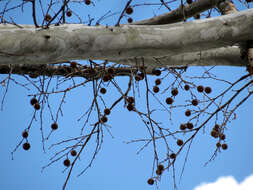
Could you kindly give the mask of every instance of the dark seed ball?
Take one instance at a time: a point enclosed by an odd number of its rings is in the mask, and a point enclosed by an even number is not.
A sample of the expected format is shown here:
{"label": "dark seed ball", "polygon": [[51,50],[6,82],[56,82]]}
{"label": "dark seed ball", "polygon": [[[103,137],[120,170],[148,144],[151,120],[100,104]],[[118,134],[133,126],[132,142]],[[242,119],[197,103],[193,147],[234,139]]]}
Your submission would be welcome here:
{"label": "dark seed ball", "polygon": [[29,134],[28,133],[27,131],[23,131],[22,136],[23,138],[27,138]]}
{"label": "dark seed ball", "polygon": [[157,169],[162,171],[163,169],[164,171],[164,166],[161,164],[159,164],[157,168]]}
{"label": "dark seed ball", "polygon": [[128,19],[128,23],[132,23],[133,21],[133,20],[130,16]]}
{"label": "dark seed ball", "polygon": [[127,107],[128,110],[131,111],[134,109],[134,105],[132,104],[128,104]]}
{"label": "dark seed ball", "polygon": [[108,120],[106,116],[103,116],[101,119],[102,124],[103,123],[106,123]]}
{"label": "dark seed ball", "polygon": [[186,110],[185,112],[185,116],[189,117],[191,115],[191,111],[190,110]]}
{"label": "dark seed ball", "polygon": [[106,89],[105,88],[101,88],[100,91],[101,94],[105,94],[106,93]]}
{"label": "dark seed ball", "polygon": [[49,22],[52,18],[51,15],[47,14],[46,14],[44,18],[45,20],[45,21]]}
{"label": "dark seed ball", "polygon": [[77,155],[77,154],[76,150],[72,150],[71,153],[71,154],[73,157]]}
{"label": "dark seed ball", "polygon": [[212,90],[211,87],[207,87],[204,89],[207,94],[210,94]]}
{"label": "dark seed ball", "polygon": [[185,130],[186,129],[186,125],[184,124],[180,124],[180,130]]}
{"label": "dark seed ball", "polygon": [[218,143],[216,143],[216,147],[219,148],[221,147],[221,145],[218,141]]}
{"label": "dark seed ball", "polygon": [[107,72],[112,75],[113,73],[114,75],[114,69],[110,67],[111,68],[108,68]]}
{"label": "dark seed ball", "polygon": [[33,105],[39,102],[38,101],[36,98],[32,98],[30,101],[30,104]]}
{"label": "dark seed ball", "polygon": [[157,69],[155,70],[153,70],[152,73],[157,76],[160,76],[161,75],[161,71]]}
{"label": "dark seed ball", "polygon": [[225,140],[226,137],[225,134],[220,134],[219,137],[221,140]]}
{"label": "dark seed ball", "polygon": [[167,97],[169,98],[166,98],[166,102],[167,104],[171,104],[175,101],[170,97]]}
{"label": "dark seed ball", "polygon": [[58,124],[57,123],[53,123],[52,125],[51,123],[51,129],[53,130],[57,130],[58,128]]}
{"label": "dark seed ball", "polygon": [[72,16],[72,13],[69,9],[66,14],[69,18],[70,17]]}
{"label": "dark seed ball", "polygon": [[178,90],[179,89],[176,88],[172,89],[171,93],[174,97],[175,96],[178,94]]}
{"label": "dark seed ball", "polygon": [[27,142],[23,144],[23,149],[25,150],[29,150],[30,148],[30,144]]}
{"label": "dark seed ball", "polygon": [[157,169],[156,172],[157,175],[161,175],[162,174],[162,170]]}
{"label": "dark seed ball", "polygon": [[111,109],[107,108],[104,110],[104,114],[107,115],[109,115],[111,111],[109,110]]}
{"label": "dark seed ball", "polygon": [[129,15],[133,13],[133,8],[131,7],[127,7],[126,9],[126,13]]}
{"label": "dark seed ball", "polygon": [[222,144],[222,146],[221,146],[223,150],[225,150],[229,147],[228,146],[227,144]]}
{"label": "dark seed ball", "polygon": [[219,135],[217,131],[213,130],[211,132],[211,136],[215,138],[218,138]]}
{"label": "dark seed ball", "polygon": [[133,104],[135,101],[134,97],[128,97],[127,99],[128,103]]}
{"label": "dark seed ball", "polygon": [[156,79],[155,82],[156,85],[160,85],[161,84],[161,80],[160,79]]}
{"label": "dark seed ball", "polygon": [[110,76],[106,74],[106,75],[103,76],[103,80],[104,82],[108,82],[110,80]]}
{"label": "dark seed ball", "polygon": [[158,93],[159,91],[159,87],[158,86],[154,86],[153,89],[154,93]]}
{"label": "dark seed ball", "polygon": [[69,167],[70,165],[70,160],[69,159],[65,159],[63,163],[65,165],[63,166]]}
{"label": "dark seed ball", "polygon": [[154,179],[150,178],[149,178],[147,182],[149,185],[153,185],[154,183]]}
{"label": "dark seed ball", "polygon": [[170,154],[170,158],[173,159],[177,158],[176,157],[176,155],[177,154],[174,153]]}
{"label": "dark seed ball", "polygon": [[194,126],[193,125],[191,122],[188,122],[186,125],[188,129],[191,129],[189,130],[193,129]]}
{"label": "dark seed ball", "polygon": [[219,131],[220,127],[218,124],[215,124],[214,128],[213,129],[213,130],[218,131]]}
{"label": "dark seed ball", "polygon": [[70,62],[70,66],[73,68],[76,68],[77,66],[77,62]]}
{"label": "dark seed ball", "polygon": [[204,87],[200,85],[200,86],[197,87],[197,91],[199,92],[203,92],[204,91]]}
{"label": "dark seed ball", "polygon": [[180,146],[184,145],[183,144],[183,140],[179,139],[177,141],[177,145]]}
{"label": "dark seed ball", "polygon": [[186,84],[184,87],[184,88],[187,92],[190,88],[190,86]]}
{"label": "dark seed ball", "polygon": [[198,104],[198,100],[197,99],[193,99],[192,101],[192,105],[195,106],[199,105]]}
{"label": "dark seed ball", "polygon": [[192,0],[186,0],[187,3],[190,4],[192,3]]}
{"label": "dark seed ball", "polygon": [[89,0],[85,0],[85,4],[88,5],[92,2]]}
{"label": "dark seed ball", "polygon": [[39,110],[40,109],[40,105],[41,104],[38,103],[34,104],[34,106],[35,110]]}

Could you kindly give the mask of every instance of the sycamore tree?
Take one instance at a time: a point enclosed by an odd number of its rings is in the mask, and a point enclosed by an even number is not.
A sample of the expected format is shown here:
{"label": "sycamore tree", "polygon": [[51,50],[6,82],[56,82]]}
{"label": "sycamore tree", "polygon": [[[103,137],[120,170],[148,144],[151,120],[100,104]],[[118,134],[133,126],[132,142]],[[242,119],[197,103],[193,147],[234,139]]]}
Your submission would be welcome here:
{"label": "sycamore tree", "polygon": [[[123,8],[112,8],[104,11],[102,16],[98,17],[97,7],[101,4],[101,0],[50,0],[46,1],[24,0],[0,0],[0,47],[1,99],[1,107],[3,111],[6,98],[11,82],[27,90],[33,112],[29,122],[25,123],[21,138],[12,152],[12,157],[20,148],[27,152],[33,145],[29,142],[32,137],[30,132],[38,122],[40,126],[42,149],[51,153],[52,157],[42,170],[61,161],[66,175],[62,189],[66,189],[73,170],[82,162],[82,155],[89,151],[93,151],[86,166],[81,169],[80,176],[93,165],[104,143],[104,135],[112,133],[113,127],[110,123],[113,113],[117,106],[134,114],[142,121],[144,136],[126,141],[127,144],[136,144],[141,145],[138,153],[150,148],[153,152],[153,161],[150,166],[153,174],[146,180],[149,185],[158,184],[165,172],[171,173],[175,188],[177,188],[176,162],[181,156],[185,159],[181,173],[183,172],[194,139],[202,134],[215,139],[213,154],[207,164],[211,161],[222,151],[228,149],[226,134],[229,124],[238,117],[236,113],[240,106],[250,100],[252,94],[253,54],[253,11],[250,7],[251,0],[239,0],[235,2],[227,0],[183,0],[125,1]],[[81,110],[78,119],[78,131],[74,137],[62,137],[54,143],[48,143],[61,127],[58,122],[68,119],[69,115],[64,115],[64,105],[72,102],[66,97],[82,88],[90,96],[85,104],[86,110]],[[224,73],[227,67],[245,67],[245,72],[232,81],[216,74],[217,70],[222,69]],[[142,18],[136,15],[140,9],[158,13],[149,18]],[[29,14],[30,24],[17,22],[19,15]],[[172,118],[181,113],[182,120],[176,121]],[[92,14],[81,12],[80,6],[85,10],[90,9]],[[59,102],[51,102],[52,97],[57,97]]]}

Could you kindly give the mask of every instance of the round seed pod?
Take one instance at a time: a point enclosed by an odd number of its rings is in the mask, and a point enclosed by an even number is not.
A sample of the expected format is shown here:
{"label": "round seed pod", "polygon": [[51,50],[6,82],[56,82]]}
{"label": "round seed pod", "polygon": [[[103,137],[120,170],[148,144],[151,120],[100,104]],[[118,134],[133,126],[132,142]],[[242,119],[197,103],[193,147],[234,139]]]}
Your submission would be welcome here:
{"label": "round seed pod", "polygon": [[70,67],[75,68],[77,67],[77,62],[70,62]]}
{"label": "round seed pod", "polygon": [[106,93],[106,89],[105,88],[101,88],[100,91],[101,94],[105,94]]}
{"label": "round seed pod", "polygon": [[223,150],[226,150],[228,147],[228,145],[226,144],[222,144],[221,146]]}
{"label": "round seed pod", "polygon": [[109,110],[111,109],[107,108],[104,110],[104,114],[107,115],[109,115],[111,111]]}
{"label": "round seed pod", "polygon": [[129,15],[133,13],[133,8],[131,7],[127,7],[126,9],[126,13]]}
{"label": "round seed pod", "polygon": [[156,69],[152,71],[152,75],[153,74],[157,76],[160,76],[161,75],[161,71],[157,69]]}
{"label": "round seed pod", "polygon": [[161,175],[162,174],[162,170],[157,169],[156,172],[157,175]]}
{"label": "round seed pod", "polygon": [[225,134],[220,134],[219,137],[221,140],[225,140],[226,137]]}
{"label": "round seed pod", "polygon": [[171,92],[172,96],[176,96],[178,94],[178,90],[179,89],[175,88],[174,89],[173,88]]}
{"label": "round seed pod", "polygon": [[28,134],[29,135],[27,131],[23,131],[22,136],[24,138],[28,138]]}
{"label": "round seed pod", "polygon": [[48,22],[52,19],[51,15],[47,14],[46,14],[44,18],[46,22]]}
{"label": "round seed pod", "polygon": [[132,104],[128,104],[127,107],[128,110],[130,111],[134,110],[134,105]]}
{"label": "round seed pod", "polygon": [[163,171],[164,170],[164,166],[161,164],[159,164],[157,168],[159,170]]}
{"label": "round seed pod", "polygon": [[70,17],[72,16],[72,13],[69,9],[66,13],[67,16]]}
{"label": "round seed pod", "polygon": [[37,102],[38,104],[38,101],[35,97],[30,100],[30,104],[34,106]]}
{"label": "round seed pod", "polygon": [[221,145],[219,141],[217,144],[216,142],[216,147],[219,148],[221,147]]}
{"label": "round seed pod", "polygon": [[192,101],[192,105],[195,106],[199,105],[198,104],[198,100],[197,99],[193,99]]}
{"label": "round seed pod", "polygon": [[77,154],[76,150],[72,150],[71,152],[71,156],[73,156],[73,157],[77,155]]}
{"label": "round seed pod", "polygon": [[185,112],[185,116],[189,117],[191,115],[191,111],[190,110],[186,110]]}
{"label": "round seed pod", "polygon": [[176,157],[176,155],[177,154],[174,153],[170,154],[170,158],[173,159],[177,158]]}
{"label": "round seed pod", "polygon": [[177,141],[177,145],[180,146],[184,145],[183,144],[183,140],[179,139]]}
{"label": "round seed pod", "polygon": [[154,93],[158,93],[159,91],[159,87],[158,86],[154,86],[153,89]]}
{"label": "round seed pod", "polygon": [[128,97],[127,99],[128,103],[133,104],[135,101],[134,97]]}
{"label": "round seed pod", "polygon": [[153,185],[154,183],[154,179],[153,178],[149,178],[147,182],[149,185]]}
{"label": "round seed pod", "polygon": [[156,85],[160,85],[161,83],[161,79],[156,79],[155,82]]}
{"label": "round seed pod", "polygon": [[91,1],[92,0],[85,0],[85,4],[88,5],[90,5]]}
{"label": "round seed pod", "polygon": [[211,136],[215,138],[218,138],[219,134],[217,131],[213,130],[211,132]]}
{"label": "round seed pod", "polygon": [[186,84],[184,87],[184,88],[187,92],[190,88],[190,86]]}
{"label": "round seed pod", "polygon": [[58,129],[58,125],[55,121],[55,123],[51,124],[51,129],[53,130],[57,130]]}
{"label": "round seed pod", "polygon": [[205,93],[210,94],[212,90],[211,87],[205,87],[204,91],[205,89]]}
{"label": "round seed pod", "polygon": [[35,110],[39,110],[40,109],[40,105],[41,104],[38,103],[34,104],[34,106]]}
{"label": "round seed pod", "polygon": [[169,98],[166,98],[166,102],[167,104],[171,104],[175,101],[170,97],[167,97]]}
{"label": "round seed pod", "polygon": [[25,150],[29,150],[30,148],[30,144],[27,142],[23,144],[23,149]]}
{"label": "round seed pod", "polygon": [[108,120],[106,116],[104,116],[100,119],[102,123],[106,123]]}
{"label": "round seed pod", "polygon": [[204,87],[200,85],[201,86],[197,86],[197,91],[199,92],[203,92],[204,91]]}
{"label": "round seed pod", "polygon": [[133,21],[133,20],[130,16],[127,21],[129,22],[127,23],[132,23]]}
{"label": "round seed pod", "polygon": [[70,160],[69,159],[65,159],[63,163],[65,165],[63,166],[69,167],[70,165]]}
{"label": "round seed pod", "polygon": [[180,130],[185,130],[186,129],[186,125],[184,124],[180,124]]}
{"label": "round seed pod", "polygon": [[186,125],[188,129],[191,129],[189,130],[193,129],[194,126],[193,125],[191,122],[188,122]]}

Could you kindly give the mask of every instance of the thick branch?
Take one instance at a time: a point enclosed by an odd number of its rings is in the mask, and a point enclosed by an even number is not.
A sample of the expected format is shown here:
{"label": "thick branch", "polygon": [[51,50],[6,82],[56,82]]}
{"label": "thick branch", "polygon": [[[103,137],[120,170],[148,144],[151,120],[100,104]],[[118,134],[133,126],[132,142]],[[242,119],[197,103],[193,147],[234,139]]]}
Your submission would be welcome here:
{"label": "thick branch", "polygon": [[0,64],[45,64],[59,62],[64,62],[70,60],[95,59],[108,60],[115,60],[146,57],[169,56],[190,52],[196,52],[218,47],[232,46],[233,44],[249,40],[253,40],[253,34],[252,30],[253,26],[253,9],[219,17],[185,23],[180,23],[168,25],[144,26],[137,26],[105,27],[102,26],[92,27],[80,25],[70,25],[54,26],[49,29],[36,29],[32,26],[23,25],[23,30],[12,25],[4,24],[0,24]]}
{"label": "thick branch", "polygon": [[180,6],[179,8],[167,13],[154,17],[150,19],[139,21],[132,23],[132,25],[155,25],[170,24],[182,21],[195,15],[196,14],[203,12],[217,6],[218,4],[226,0],[198,0],[189,5],[186,5],[183,7]]}

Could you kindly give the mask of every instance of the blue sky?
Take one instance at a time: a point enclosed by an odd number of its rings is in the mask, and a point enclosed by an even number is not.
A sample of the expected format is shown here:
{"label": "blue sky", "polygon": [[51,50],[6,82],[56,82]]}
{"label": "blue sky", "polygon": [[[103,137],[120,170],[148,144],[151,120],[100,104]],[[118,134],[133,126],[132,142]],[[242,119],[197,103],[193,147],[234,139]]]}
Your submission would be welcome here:
{"label": "blue sky", "polygon": [[[83,120],[76,122],[87,109],[91,98],[90,85],[73,90],[66,98],[66,102],[63,106],[63,117],[59,117],[59,129],[52,134],[46,145],[46,154],[42,149],[40,126],[39,120],[33,124],[28,138],[32,148],[27,152],[20,148],[14,153],[14,160],[11,159],[11,152],[22,139],[21,134],[30,122],[34,110],[29,103],[30,99],[27,95],[35,93],[33,87],[29,91],[11,82],[5,99],[4,108],[0,113],[2,135],[0,142],[2,146],[0,171],[0,189],[14,190],[19,189],[51,189],[61,189],[67,174],[64,170],[63,159],[41,172],[41,168],[49,163],[50,158],[56,151],[47,148],[52,144],[73,136],[79,135]],[[94,141],[87,147],[87,151],[82,155],[78,166],[74,170],[67,188],[76,190],[87,189],[95,190],[100,189],[117,189],[121,190],[138,189],[155,189],[146,183],[147,179],[152,176],[152,169],[153,155],[152,146],[147,147],[140,154],[136,154],[143,144],[126,144],[125,141],[140,138],[147,136],[147,132],[138,116],[122,108],[122,103],[113,110],[108,123],[111,127],[112,138],[109,133],[105,131],[103,146],[92,166],[81,177],[76,177],[86,166],[92,153]],[[181,181],[179,179],[184,157],[178,160],[176,164],[176,178],[179,190],[195,190],[224,189],[224,183],[227,189],[238,190],[253,189],[253,178],[248,176],[253,175],[252,155],[253,155],[251,135],[253,131],[251,119],[253,103],[252,97],[236,111],[237,119],[228,124],[226,131],[228,150],[220,152],[214,161],[205,166],[205,162],[209,160],[215,149],[216,141],[209,136],[212,123],[208,125],[205,134],[202,130],[193,142]],[[127,1],[110,0],[110,4],[103,1],[95,1],[96,6],[89,7],[73,5],[73,10],[78,11],[85,22],[88,13],[97,19],[109,10],[116,12],[121,11]],[[218,78],[234,81],[241,76],[246,74],[245,68],[239,68],[217,67],[214,71]],[[136,20],[150,17],[166,12],[164,8],[147,6],[135,8],[132,17]],[[7,17],[11,16],[18,24],[32,24],[29,4],[19,16],[15,16],[20,10],[12,11]],[[165,172],[159,185],[160,190],[173,189],[172,172]],[[109,104],[119,96],[118,92],[110,85],[104,99]],[[43,117],[43,124],[46,134],[50,133],[49,127],[52,121],[47,111]],[[217,82],[208,80],[202,83],[211,86],[215,94],[224,87]],[[142,98],[145,94],[144,84],[140,81],[140,94],[138,106],[143,109],[145,104]],[[179,111],[172,115],[175,124],[185,121]],[[57,109],[60,95],[50,97],[53,109]],[[203,72],[203,68],[193,68],[188,70],[190,75],[197,75]],[[128,82],[126,76],[115,80],[125,89]],[[166,121],[169,126],[168,115],[159,113],[155,117],[160,121]],[[115,24],[118,16],[109,18],[101,24]],[[16,80],[23,83],[28,82],[19,76],[12,76]],[[0,86],[0,98],[2,98],[5,88]],[[184,95],[180,95],[176,102],[184,101]],[[149,81],[152,85],[156,77],[149,77]],[[6,75],[0,75],[0,81],[6,78]],[[164,147],[159,147],[162,153]],[[78,77],[77,82],[83,80]],[[152,99],[152,104],[157,104]]]}

